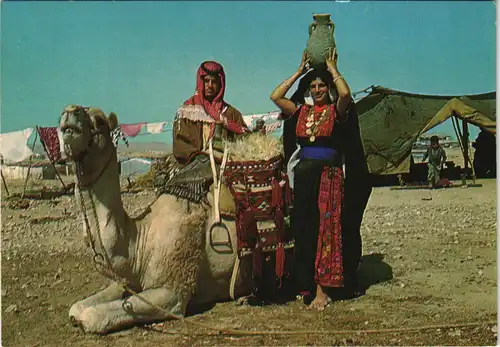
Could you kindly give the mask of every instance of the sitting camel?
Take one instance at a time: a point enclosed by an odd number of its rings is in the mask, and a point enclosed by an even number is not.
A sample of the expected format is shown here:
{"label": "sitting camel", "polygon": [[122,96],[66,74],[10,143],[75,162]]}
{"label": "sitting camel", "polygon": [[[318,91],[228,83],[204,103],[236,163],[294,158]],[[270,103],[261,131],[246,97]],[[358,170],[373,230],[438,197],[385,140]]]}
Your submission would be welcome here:
{"label": "sitting camel", "polygon": [[[163,194],[140,216],[132,218],[126,213],[121,198],[116,148],[113,144],[110,132],[118,126],[118,119],[113,112],[107,118],[101,109],[71,105],[65,108],[60,120],[60,129],[63,135],[66,153],[69,159],[75,162],[77,170],[77,184],[75,190],[76,201],[84,215],[84,234],[94,253],[94,261],[104,263],[104,273],[111,273],[124,280],[131,289],[140,295],[130,295],[119,282],[114,281],[105,289],[72,305],[68,314],[72,322],[82,327],[85,332],[103,334],[138,324],[166,320],[172,315],[184,316],[188,302],[199,304],[230,299],[229,287],[236,258],[236,230],[234,221],[222,220],[227,227],[232,246],[223,252],[214,248],[210,241],[210,229],[214,220],[213,208]],[[251,283],[242,276],[247,271],[239,271],[233,283],[235,296],[242,296],[251,292]],[[208,197],[209,205],[214,199],[210,193]]]}

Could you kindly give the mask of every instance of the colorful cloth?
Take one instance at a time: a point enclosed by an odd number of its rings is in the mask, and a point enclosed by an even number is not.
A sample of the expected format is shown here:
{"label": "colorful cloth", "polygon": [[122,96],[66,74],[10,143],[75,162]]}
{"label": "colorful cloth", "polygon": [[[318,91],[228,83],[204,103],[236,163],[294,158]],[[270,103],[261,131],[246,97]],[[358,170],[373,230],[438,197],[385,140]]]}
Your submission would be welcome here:
{"label": "colorful cloth", "polygon": [[265,133],[271,133],[277,130],[281,127],[281,122],[277,121],[279,122],[276,122],[268,124],[265,125]]}
{"label": "colorful cloth", "polygon": [[343,173],[341,169],[336,167],[326,167],[321,176],[318,201],[320,221],[315,267],[316,271],[315,276],[316,283],[326,287],[343,287],[343,271],[342,238],[341,218],[343,195]]}
{"label": "colorful cloth", "polygon": [[56,127],[38,127],[38,131],[40,138],[43,143],[48,156],[51,161],[55,162],[61,160],[61,143],[60,145],[57,129]]}
{"label": "colorful cloth", "polygon": [[164,125],[165,127],[166,122],[161,122],[157,123],[147,123],[146,128],[148,133],[155,134],[161,133],[163,130]]}
{"label": "colorful cloth", "polygon": [[140,132],[144,124],[147,124],[144,122],[140,122],[142,123],[126,124],[120,124],[120,127],[124,135],[128,137],[133,137],[137,136]]}
{"label": "colorful cloth", "polygon": [[332,132],[336,118],[335,106],[332,103],[329,107],[325,107],[320,109],[316,106],[304,105],[298,109],[300,110],[298,117],[296,128],[296,137],[309,137],[329,136]]}
{"label": "colorful cloth", "polygon": [[19,131],[2,134],[0,134],[0,153],[5,161],[16,162],[20,162],[28,158],[33,154],[31,150],[27,145],[27,141],[33,132],[34,128],[28,128],[23,130]]}

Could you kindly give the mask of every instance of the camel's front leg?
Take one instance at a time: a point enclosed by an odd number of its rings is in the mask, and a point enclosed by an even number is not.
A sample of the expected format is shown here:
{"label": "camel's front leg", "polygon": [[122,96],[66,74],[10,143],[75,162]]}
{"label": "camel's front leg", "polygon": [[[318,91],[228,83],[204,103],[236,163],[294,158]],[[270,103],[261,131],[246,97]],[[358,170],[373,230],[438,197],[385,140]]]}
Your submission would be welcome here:
{"label": "camel's front leg", "polygon": [[80,316],[79,323],[85,332],[100,334],[104,334],[142,323],[149,323],[168,319],[170,314],[178,316],[183,316],[190,296],[186,294],[181,294],[177,291],[174,291],[167,288],[156,288],[143,291],[138,294],[149,302],[164,309],[162,310],[158,309],[136,296],[131,296],[123,300],[116,300],[112,302],[101,304],[85,309]]}
{"label": "camel's front leg", "polygon": [[76,325],[80,318],[81,313],[86,309],[93,306],[104,303],[110,302],[118,299],[122,297],[124,293],[124,289],[120,285],[113,281],[108,287],[103,290],[98,292],[91,296],[87,298],[77,302],[72,305],[69,311],[69,316],[72,323]]}

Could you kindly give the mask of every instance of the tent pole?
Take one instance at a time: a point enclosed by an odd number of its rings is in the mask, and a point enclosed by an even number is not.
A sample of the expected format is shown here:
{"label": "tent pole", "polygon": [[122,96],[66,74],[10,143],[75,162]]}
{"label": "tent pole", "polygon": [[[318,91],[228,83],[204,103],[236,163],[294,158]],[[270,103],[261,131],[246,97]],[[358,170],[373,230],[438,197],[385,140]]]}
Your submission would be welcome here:
{"label": "tent pole", "polygon": [[3,170],[0,169],[0,173],[2,181],[4,185],[6,192],[7,192],[7,196],[10,196],[10,193],[9,193],[5,178],[3,174]]}
{"label": "tent pole", "polygon": [[469,164],[469,155],[468,151],[469,147],[469,141],[468,124],[466,120],[462,120],[463,137],[462,138],[463,147],[464,159],[464,166],[466,175],[468,174]]}
{"label": "tent pole", "polygon": [[[28,169],[26,177],[22,195],[22,198],[24,198],[26,191],[26,189],[30,173],[31,165],[32,167],[32,162],[33,154],[30,156]],[[36,141],[38,137],[38,127],[36,127],[35,138],[32,145],[31,151],[32,151],[33,153],[36,142]]]}
{"label": "tent pole", "polygon": [[[47,149],[45,144],[42,139],[42,141],[41,142],[44,149],[55,172],[55,173],[59,179],[63,187],[65,191],[67,188],[64,182],[58,172],[54,162],[53,161]],[[39,130],[38,125],[37,127],[37,133]]]}

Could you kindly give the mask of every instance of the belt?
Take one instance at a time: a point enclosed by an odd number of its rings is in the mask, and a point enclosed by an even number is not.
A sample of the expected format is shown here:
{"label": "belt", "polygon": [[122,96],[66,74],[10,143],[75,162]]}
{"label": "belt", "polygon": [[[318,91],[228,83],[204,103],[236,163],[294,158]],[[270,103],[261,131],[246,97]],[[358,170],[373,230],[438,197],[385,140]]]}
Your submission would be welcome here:
{"label": "belt", "polygon": [[322,147],[309,147],[303,147],[300,152],[300,159],[315,159],[319,160],[338,161],[340,160],[340,153],[336,150],[332,148]]}

